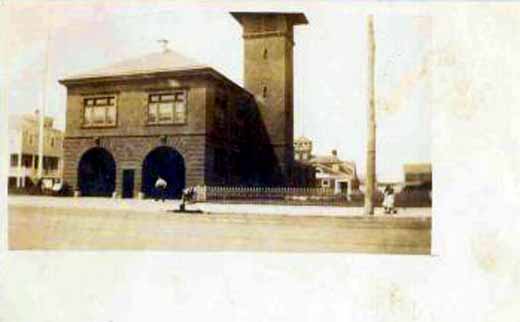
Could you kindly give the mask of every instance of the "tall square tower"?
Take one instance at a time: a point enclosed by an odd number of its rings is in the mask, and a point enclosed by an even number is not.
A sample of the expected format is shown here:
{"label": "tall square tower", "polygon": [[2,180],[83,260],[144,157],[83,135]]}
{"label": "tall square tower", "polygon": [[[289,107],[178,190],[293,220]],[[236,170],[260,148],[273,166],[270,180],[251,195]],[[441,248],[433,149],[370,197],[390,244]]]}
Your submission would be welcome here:
{"label": "tall square tower", "polygon": [[290,180],[294,161],[293,134],[293,48],[294,44],[293,29],[295,25],[308,24],[305,14],[299,13],[259,12],[231,12],[232,16],[243,26],[244,52],[244,87],[255,96],[264,123],[286,183]]}

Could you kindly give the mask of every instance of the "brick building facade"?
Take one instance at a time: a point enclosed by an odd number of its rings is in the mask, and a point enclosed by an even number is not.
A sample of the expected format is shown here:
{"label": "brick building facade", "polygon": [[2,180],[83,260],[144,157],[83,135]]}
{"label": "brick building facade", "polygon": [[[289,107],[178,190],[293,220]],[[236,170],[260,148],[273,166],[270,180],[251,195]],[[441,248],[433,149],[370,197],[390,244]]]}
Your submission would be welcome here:
{"label": "brick building facade", "polygon": [[[64,144],[64,180],[85,195],[93,195],[135,197],[141,192],[146,196],[154,196],[153,182],[160,176],[168,180],[168,197],[178,197],[185,186],[206,185],[283,185],[290,183],[293,155],[292,146],[292,28],[298,14],[232,13],[244,26],[245,52],[245,90],[211,67],[199,64],[170,50],[126,61],[101,69],[59,80],[67,89],[66,130]],[[259,19],[267,19],[269,30],[249,30],[250,24],[258,23]],[[253,39],[265,39],[260,49]]]}

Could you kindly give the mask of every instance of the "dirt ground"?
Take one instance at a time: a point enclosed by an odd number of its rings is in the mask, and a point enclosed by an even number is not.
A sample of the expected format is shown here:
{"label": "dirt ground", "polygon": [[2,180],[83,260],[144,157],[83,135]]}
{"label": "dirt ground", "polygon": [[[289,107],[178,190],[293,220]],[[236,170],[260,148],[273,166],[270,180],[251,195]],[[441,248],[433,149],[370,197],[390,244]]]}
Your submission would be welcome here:
{"label": "dirt ground", "polygon": [[[98,201],[88,200],[77,201],[47,200],[30,197],[17,198],[9,203],[9,246],[11,250],[45,249],[90,250],[171,250],[194,251],[276,251],[299,252],[348,252],[429,254],[431,239],[431,217],[417,210],[421,215],[411,216],[414,212],[410,210],[404,215],[390,216],[378,215],[371,217],[359,216],[357,211],[345,216],[324,215],[309,213],[309,209],[294,210],[289,214],[279,214],[280,209],[262,214],[252,214],[266,209],[252,205],[233,208],[228,212],[220,206],[209,207],[214,212],[203,214],[179,214],[168,211],[175,208],[173,204],[150,203],[135,201],[134,207],[109,200]],[[240,213],[240,209],[247,209],[250,213]]]}

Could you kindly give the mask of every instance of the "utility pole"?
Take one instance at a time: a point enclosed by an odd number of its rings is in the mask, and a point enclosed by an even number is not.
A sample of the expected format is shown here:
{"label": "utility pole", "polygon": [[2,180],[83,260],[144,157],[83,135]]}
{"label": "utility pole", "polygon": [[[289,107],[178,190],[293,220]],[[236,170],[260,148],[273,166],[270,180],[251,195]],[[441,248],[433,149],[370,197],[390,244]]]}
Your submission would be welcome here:
{"label": "utility pole", "polygon": [[40,179],[43,177],[44,153],[44,134],[45,130],[44,125],[46,109],[47,99],[47,88],[48,68],[49,52],[50,30],[50,23],[51,23],[49,15],[50,13],[49,7],[47,7],[46,14],[46,34],[45,57],[43,74],[42,99],[42,106],[39,115],[38,156],[37,174],[37,178]]}
{"label": "utility pole", "polygon": [[367,138],[367,142],[365,194],[365,215],[374,215],[374,197],[375,183],[376,161],[376,125],[374,84],[375,82],[375,42],[373,20],[373,16],[369,15],[367,20],[368,30],[368,97]]}

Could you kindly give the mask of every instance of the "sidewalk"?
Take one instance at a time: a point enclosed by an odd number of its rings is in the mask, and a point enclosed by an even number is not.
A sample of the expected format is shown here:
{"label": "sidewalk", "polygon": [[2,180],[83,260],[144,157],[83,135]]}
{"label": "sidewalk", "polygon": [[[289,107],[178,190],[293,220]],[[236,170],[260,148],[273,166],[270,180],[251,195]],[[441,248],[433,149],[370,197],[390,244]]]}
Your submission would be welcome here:
{"label": "sidewalk", "polygon": [[[141,212],[164,212],[171,210],[178,209],[180,202],[179,200],[168,200],[164,202],[151,200],[125,199],[118,199],[91,197],[82,197],[78,198],[66,197],[28,196],[23,196],[17,195],[8,197],[8,202],[9,206],[56,208],[104,209],[109,210],[127,210]],[[188,205],[186,209],[199,209],[206,213],[213,214],[241,214],[274,215],[303,216],[327,216],[336,217],[359,216],[363,216],[363,207],[313,206],[276,205],[256,204],[232,204],[210,203],[198,203],[193,205]],[[431,217],[431,208],[398,208],[397,217]],[[385,215],[382,208],[376,208],[375,213],[376,216],[390,216]]]}

